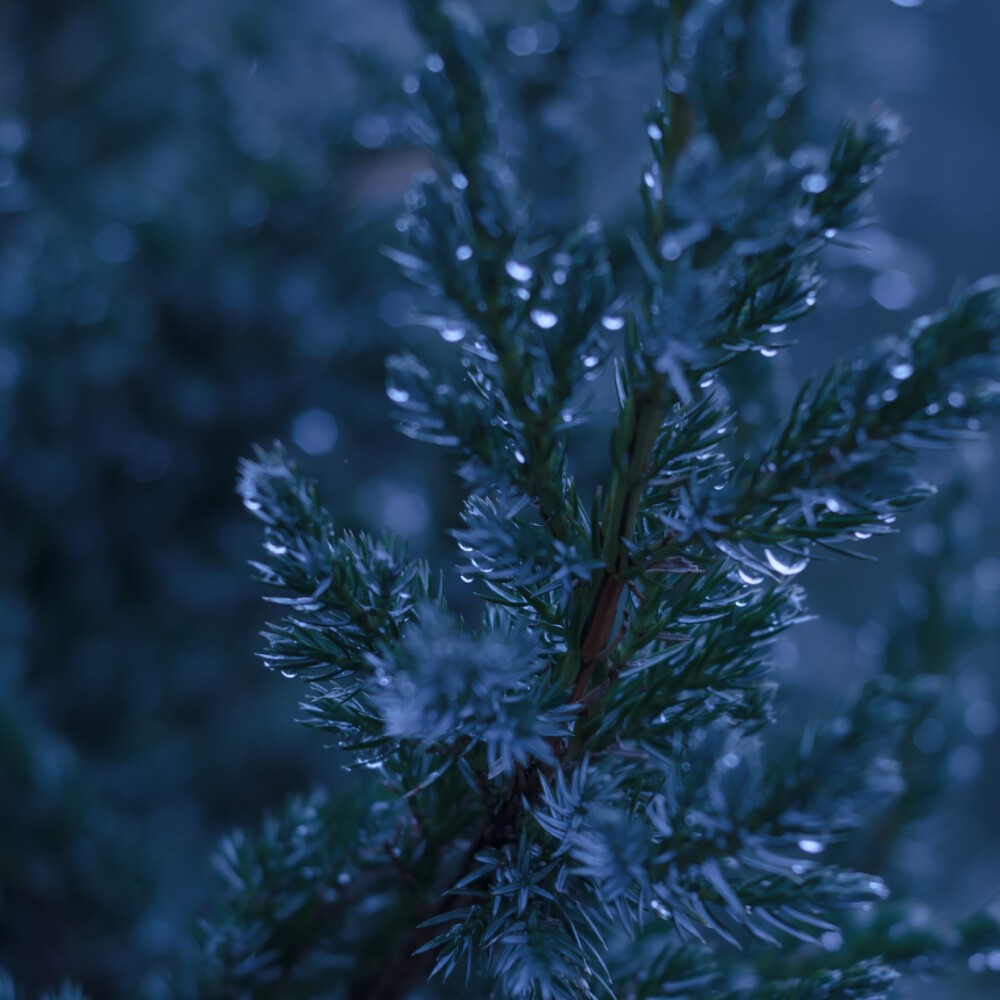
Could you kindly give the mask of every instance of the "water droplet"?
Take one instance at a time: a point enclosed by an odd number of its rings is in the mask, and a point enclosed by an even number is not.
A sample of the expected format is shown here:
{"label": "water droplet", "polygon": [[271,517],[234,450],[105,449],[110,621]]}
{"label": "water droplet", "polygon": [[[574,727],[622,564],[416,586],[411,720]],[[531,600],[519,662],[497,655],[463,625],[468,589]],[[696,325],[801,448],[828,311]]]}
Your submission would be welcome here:
{"label": "water droplet", "polygon": [[519,449],[515,448],[513,451],[513,455],[518,464],[524,464],[526,460],[524,455]]}
{"label": "water droplet", "polygon": [[831,227],[824,230],[823,235],[826,239],[831,240],[837,236],[838,232],[836,228]]}
{"label": "water droplet", "polygon": [[451,180],[454,187],[459,190],[466,190],[469,184],[468,179],[462,172],[457,172],[452,175]]}
{"label": "water droplet", "polygon": [[885,390],[884,390],[881,396],[882,400],[886,402],[894,402],[898,397],[898,390],[894,388],[890,388]]}
{"label": "water droplet", "polygon": [[715,382],[715,376],[711,374],[704,377],[699,383],[699,387],[706,389],[711,387]]}
{"label": "water droplet", "polygon": [[533,309],[530,314],[531,320],[538,326],[543,329],[552,329],[558,324],[558,318],[556,314],[550,311],[541,309]]}
{"label": "water droplet", "polygon": [[655,178],[651,171],[646,171],[643,175],[643,181],[646,187],[652,190],[655,186]]}
{"label": "water droplet", "polygon": [[471,576],[461,575],[460,578],[463,582],[468,583],[472,583],[474,578]]}
{"label": "water droplet", "polygon": [[829,498],[825,501],[825,505],[828,511],[832,513],[840,513],[843,509],[843,505],[835,498]]}
{"label": "water droplet", "polygon": [[281,556],[287,553],[287,547],[283,544],[278,543],[271,540],[266,540],[264,547],[269,553],[276,556]]}
{"label": "water droplet", "polygon": [[450,343],[455,343],[464,339],[466,332],[464,328],[456,326],[445,326],[440,329],[440,334],[443,340]]}
{"label": "water droplet", "polygon": [[788,327],[788,323],[780,323],[778,324],[774,324],[766,325],[762,328],[767,332],[780,335],[787,331]]}
{"label": "water droplet", "polygon": [[561,268],[554,270],[551,278],[556,285],[561,286],[565,284],[567,279],[567,274],[565,270]]}
{"label": "water droplet", "polygon": [[472,258],[473,254],[472,248],[468,245],[464,244],[456,248],[455,255],[459,261],[466,261]]}
{"label": "water droplet", "polygon": [[676,238],[668,237],[661,242],[660,251],[665,260],[673,262],[679,259],[683,252],[683,246]]}
{"label": "water droplet", "polygon": [[431,53],[426,60],[426,66],[429,71],[433,73],[439,73],[443,71],[444,67],[444,60],[438,53]]}
{"label": "water droplet", "polygon": [[532,268],[524,264],[514,260],[508,260],[505,265],[505,272],[514,280],[520,282],[526,282],[532,279],[534,273]]}
{"label": "water droplet", "polygon": [[459,549],[463,552],[469,553],[473,551],[473,547],[465,544],[460,541],[457,544]]}
{"label": "water droplet", "polygon": [[760,348],[759,352],[761,356],[768,359],[773,358],[778,355],[778,350],[774,348]]}
{"label": "water droplet", "polygon": [[585,368],[591,369],[597,366],[599,362],[599,357],[592,355],[588,355],[583,357],[582,361]]}
{"label": "water droplet", "polygon": [[752,586],[758,585],[764,581],[764,576],[752,574],[742,566],[737,569],[737,574],[741,581],[746,584]]}
{"label": "water droplet", "polygon": [[528,301],[530,298],[530,294],[527,288],[520,287],[515,290],[516,297],[523,301]]}
{"label": "water droplet", "polygon": [[282,676],[288,679],[292,679],[296,677],[295,671],[291,670],[282,670],[281,672]]}
{"label": "water droplet", "polygon": [[925,413],[930,416],[934,416],[941,412],[941,406],[936,403],[932,403],[925,408]]}
{"label": "water droplet", "polygon": [[646,131],[649,138],[655,141],[662,140],[663,136],[662,128],[655,123],[650,123],[647,127]]}
{"label": "water droplet", "polygon": [[907,361],[896,361],[889,364],[889,372],[892,377],[900,381],[906,380],[912,376],[914,372],[914,368],[913,364]]}
{"label": "water droplet", "polygon": [[949,392],[947,399],[949,406],[956,408],[960,408],[964,406],[966,402],[966,397],[962,392],[958,391]]}
{"label": "water droplet", "polygon": [[348,885],[352,881],[350,873],[345,871],[338,874],[337,879],[338,884],[343,885]]}
{"label": "water droplet", "polygon": [[854,531],[854,537],[859,540],[866,540],[872,538],[872,533],[863,531]]}
{"label": "water droplet", "polygon": [[802,188],[807,192],[813,194],[819,194],[825,191],[828,186],[828,178],[823,174],[818,172],[814,172],[806,175],[802,180]]}
{"label": "water droplet", "polygon": [[601,318],[601,325],[607,330],[611,332],[621,331],[625,325],[625,321],[624,317],[616,315],[608,315]]}
{"label": "water droplet", "polygon": [[820,854],[825,848],[824,843],[812,838],[803,838],[798,841],[798,845],[799,849],[806,853],[813,854]]}
{"label": "water droplet", "polygon": [[662,903],[658,900],[653,900],[651,903],[651,907],[655,913],[663,919],[669,919],[671,916],[671,911]]}
{"label": "water droplet", "polygon": [[408,391],[392,386],[387,389],[387,397],[393,402],[402,404],[410,400],[410,395]]}
{"label": "water droplet", "polygon": [[789,563],[784,562],[777,557],[771,549],[764,549],[766,559],[771,568],[778,574],[786,576],[792,576],[800,573],[805,569],[808,564],[808,559],[804,558],[800,560]]}
{"label": "water droplet", "polygon": [[820,937],[820,941],[824,949],[831,952],[839,949],[843,943],[843,937],[838,931],[826,931]]}
{"label": "water droplet", "polygon": [[815,306],[818,300],[818,296],[816,291],[811,291],[806,294],[805,300],[805,304],[809,307]]}

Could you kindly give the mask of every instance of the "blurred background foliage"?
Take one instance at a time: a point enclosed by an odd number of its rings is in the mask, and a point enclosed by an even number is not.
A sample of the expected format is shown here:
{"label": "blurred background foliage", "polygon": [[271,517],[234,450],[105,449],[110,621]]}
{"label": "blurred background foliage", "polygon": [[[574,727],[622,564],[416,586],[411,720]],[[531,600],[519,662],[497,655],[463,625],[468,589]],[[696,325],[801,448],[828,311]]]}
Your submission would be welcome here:
{"label": "blurred background foliage", "polygon": [[[32,993],[69,975],[97,997],[164,997],[194,920],[216,890],[209,857],[219,834],[315,784],[340,782],[339,763],[315,734],[293,725],[295,690],[253,663],[263,612],[244,566],[258,542],[232,494],[235,461],[255,442],[283,437],[324,485],[326,503],[344,524],[394,530],[441,567],[453,561],[445,529],[456,524],[453,482],[437,458],[392,432],[383,395],[383,358],[402,343],[430,337],[406,323],[413,301],[379,248],[396,240],[394,226],[412,175],[426,164],[411,135],[411,73],[421,54],[397,0],[91,0],[13,0],[0,11],[0,930],[0,962]],[[808,582],[818,619],[778,646],[790,728],[889,661],[890,671],[938,674],[943,697],[914,731],[906,773],[911,791],[885,829],[853,847],[894,884],[917,885],[930,911],[957,920],[1000,886],[996,678],[1000,567],[993,444],[979,439],[934,463],[956,483],[901,536],[879,544],[879,563],[813,568]],[[913,134],[877,194],[881,223],[864,235],[865,254],[831,249],[827,299],[791,360],[770,363],[779,390],[917,311],[937,305],[964,278],[997,269],[1000,246],[999,5],[982,0],[805,0],[796,22],[807,80],[795,143],[830,137],[841,114],[881,99],[904,115]],[[643,156],[643,112],[657,84],[649,0],[481,0],[506,101],[503,142],[536,202],[539,225],[556,235],[594,214],[607,226],[619,271],[628,277],[627,230],[639,210],[633,180]],[[1000,989],[1000,952],[970,961],[968,996]],[[907,989],[912,996],[956,996],[917,966]],[[742,413],[751,427],[769,419],[751,392]]]}

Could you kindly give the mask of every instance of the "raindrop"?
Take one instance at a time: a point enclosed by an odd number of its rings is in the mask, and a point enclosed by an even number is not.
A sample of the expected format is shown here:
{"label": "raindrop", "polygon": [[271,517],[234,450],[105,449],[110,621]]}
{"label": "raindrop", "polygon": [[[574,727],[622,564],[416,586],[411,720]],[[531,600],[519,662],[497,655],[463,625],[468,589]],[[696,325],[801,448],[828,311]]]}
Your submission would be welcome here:
{"label": "raindrop", "polygon": [[900,381],[906,380],[912,376],[914,372],[914,368],[913,364],[907,361],[898,361],[889,364],[889,372],[892,377]]}
{"label": "raindrop", "polygon": [[651,903],[651,907],[657,915],[664,919],[668,919],[672,916],[670,910],[662,903],[658,900],[653,900]]}
{"label": "raindrop", "polygon": [[805,304],[809,307],[815,306],[818,300],[818,294],[814,291],[810,291],[805,298]]}
{"label": "raindrop", "polygon": [[277,556],[281,556],[287,553],[287,547],[283,544],[278,543],[271,540],[267,540],[264,545],[265,549],[271,554]]}
{"label": "raindrop", "polygon": [[473,547],[466,545],[462,542],[458,542],[458,548],[462,551],[467,553],[473,551]]}
{"label": "raindrop", "polygon": [[551,329],[556,326],[558,322],[558,318],[556,314],[547,310],[539,309],[533,309],[530,314],[531,320],[538,326],[543,329]]}
{"label": "raindrop", "polygon": [[949,406],[956,408],[960,408],[964,406],[966,402],[966,397],[961,391],[954,391],[949,393],[947,399]]}
{"label": "raindrop", "polygon": [[643,175],[643,181],[646,187],[652,190],[655,186],[655,180],[654,176],[651,171],[646,171]]}
{"label": "raindrop", "polygon": [[752,574],[743,567],[739,567],[737,570],[737,574],[741,581],[746,584],[752,586],[758,585],[764,581],[764,577],[760,575],[756,575]]}
{"label": "raindrop", "polygon": [[675,261],[679,259],[683,251],[683,247],[679,241],[673,238],[667,238],[662,243],[660,248],[662,256],[669,261]]}
{"label": "raindrop", "polygon": [[524,464],[526,460],[524,455],[519,449],[515,448],[513,451],[513,455],[518,464]]}
{"label": "raindrop", "polygon": [[440,55],[436,53],[431,53],[426,60],[426,66],[429,71],[433,73],[440,73],[444,68],[444,61]]}
{"label": "raindrop", "polygon": [[282,670],[281,672],[282,676],[288,679],[292,679],[296,677],[295,671],[291,670]]}
{"label": "raindrop", "polygon": [[601,325],[607,330],[611,332],[621,331],[626,323],[624,317],[615,315],[608,315],[601,318]]}
{"label": "raindrop", "polygon": [[825,505],[828,511],[832,513],[840,513],[843,509],[842,504],[835,498],[829,498],[825,501]]}
{"label": "raindrop", "polygon": [[843,937],[838,931],[826,931],[821,935],[820,940],[822,945],[826,951],[836,951],[843,945]]}
{"label": "raindrop", "polygon": [[771,568],[780,575],[789,576],[797,575],[803,571],[809,563],[807,558],[789,563],[782,562],[774,553],[771,549],[764,549],[766,559]]}
{"label": "raindrop", "polygon": [[872,533],[863,531],[857,531],[853,534],[855,538],[861,540],[866,540],[872,538]]}
{"label": "raindrop", "polygon": [[812,194],[819,194],[825,191],[828,186],[828,178],[823,174],[816,171],[805,176],[802,181],[802,186],[805,191]]}
{"label": "raindrop", "polygon": [[567,279],[567,274],[565,270],[560,268],[554,271],[552,275],[553,282],[557,285],[560,286],[564,285]]}
{"label": "raindrop", "polygon": [[936,403],[932,403],[925,408],[925,413],[930,416],[934,416],[940,413],[941,409],[940,405]]}
{"label": "raindrop", "polygon": [[463,582],[468,583],[472,583],[474,578],[471,576],[461,575],[460,578]]}
{"label": "raindrop", "polygon": [[505,265],[506,273],[514,280],[520,282],[527,282],[532,278],[534,273],[532,268],[514,260],[508,260]]}
{"label": "raindrop", "polygon": [[894,402],[898,397],[898,390],[894,388],[890,388],[883,391],[881,399],[886,402]]}
{"label": "raindrop", "polygon": [[464,328],[455,326],[446,326],[440,329],[440,334],[443,340],[450,343],[455,343],[463,340],[466,334]]}
{"label": "raindrop", "polygon": [[647,127],[647,134],[649,138],[655,141],[662,140],[663,136],[662,128],[655,123],[650,123]]}
{"label": "raindrop", "polygon": [[590,369],[596,367],[599,362],[599,357],[592,355],[587,355],[582,359],[584,367]]}
{"label": "raindrop", "polygon": [[451,180],[454,187],[458,190],[467,190],[469,182],[467,177],[462,172],[457,172],[451,176]]}
{"label": "raindrop", "polygon": [[387,397],[393,402],[402,404],[410,400],[410,395],[408,391],[392,386],[387,389]]}
{"label": "raindrop", "polygon": [[466,261],[472,258],[473,254],[472,248],[468,245],[464,244],[456,248],[455,255],[459,261]]}
{"label": "raindrop", "polygon": [[563,423],[571,423],[573,420],[573,416],[572,411],[566,410],[561,413],[561,419]]}
{"label": "raindrop", "polygon": [[820,854],[824,849],[824,844],[816,839],[808,838],[803,838],[798,841],[798,845],[799,849],[806,853],[813,854]]}
{"label": "raindrop", "polygon": [[774,348],[760,348],[759,352],[762,357],[767,358],[772,358],[778,355],[778,350]]}
{"label": "raindrop", "polygon": [[788,327],[788,323],[781,323],[779,324],[774,324],[766,325],[762,328],[767,332],[780,335],[787,331]]}
{"label": "raindrop", "polygon": [[338,884],[343,885],[348,885],[351,881],[351,874],[345,871],[338,874],[337,879]]}
{"label": "raindrop", "polygon": [[824,230],[823,235],[826,239],[830,240],[834,239],[837,235],[838,231],[836,228],[831,227]]}
{"label": "raindrop", "polygon": [[527,289],[522,287],[516,289],[515,294],[520,300],[524,301],[528,301],[530,298],[530,294]]}

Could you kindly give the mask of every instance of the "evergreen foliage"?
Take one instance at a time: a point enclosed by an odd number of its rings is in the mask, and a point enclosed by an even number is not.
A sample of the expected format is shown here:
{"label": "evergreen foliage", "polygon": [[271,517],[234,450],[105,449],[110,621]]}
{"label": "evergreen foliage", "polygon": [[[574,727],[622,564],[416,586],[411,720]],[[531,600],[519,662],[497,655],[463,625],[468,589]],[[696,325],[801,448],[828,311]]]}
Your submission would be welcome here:
{"label": "evergreen foliage", "polygon": [[[890,992],[900,951],[874,922],[856,921],[890,896],[883,880],[835,860],[869,825],[907,801],[899,749],[926,713],[931,692],[905,671],[887,671],[786,746],[769,737],[776,695],[768,657],[776,638],[807,615],[797,577],[820,552],[851,552],[931,492],[914,474],[915,450],[968,435],[999,403],[1000,280],[988,279],[956,293],[949,305],[808,382],[772,436],[743,446],[727,380],[745,354],[771,357],[790,346],[787,328],[819,303],[823,248],[847,241],[870,217],[869,189],[903,136],[899,120],[881,108],[844,124],[829,148],[782,151],[781,118],[801,84],[788,45],[790,5],[786,0],[676,0],[658,5],[664,91],[646,119],[651,158],[639,184],[646,225],[632,240],[639,276],[634,289],[616,283],[596,222],[555,243],[539,232],[496,138],[499,115],[480,28],[467,8],[412,0],[413,19],[430,50],[419,83],[434,168],[418,181],[402,223],[410,246],[390,253],[426,295],[422,320],[452,348],[457,364],[442,369],[408,352],[390,359],[388,396],[408,437],[445,447],[456,459],[466,495],[457,541],[462,582],[484,603],[478,622],[451,610],[442,583],[395,540],[339,530],[314,486],[279,445],[242,465],[239,492],[266,532],[258,579],[280,591],[286,617],[268,630],[265,664],[305,682],[304,718],[350,756],[364,781],[348,801],[298,800],[253,838],[230,839],[219,860],[232,897],[223,919],[202,929],[204,995],[368,999],[461,994],[564,1000],[586,997],[877,1000]],[[589,498],[574,480],[575,427],[611,419],[608,476]],[[996,923],[986,914],[940,938],[941,954],[996,939]],[[613,375],[618,404],[606,415],[594,399]]]}

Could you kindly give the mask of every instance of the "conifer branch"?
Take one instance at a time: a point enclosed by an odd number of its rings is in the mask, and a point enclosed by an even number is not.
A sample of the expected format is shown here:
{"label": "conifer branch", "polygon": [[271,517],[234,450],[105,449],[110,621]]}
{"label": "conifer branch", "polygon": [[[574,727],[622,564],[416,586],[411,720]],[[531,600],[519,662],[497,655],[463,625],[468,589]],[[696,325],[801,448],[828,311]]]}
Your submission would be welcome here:
{"label": "conifer branch", "polygon": [[[328,943],[382,940],[385,958],[374,967],[338,945],[348,1000],[404,998],[426,972],[495,980],[497,996],[538,1000],[671,995],[686,984],[718,1000],[883,998],[895,973],[868,953],[849,964],[830,958],[792,979],[771,974],[752,987],[734,987],[720,976],[718,941],[746,949],[748,963],[765,968],[764,949],[833,933],[832,915],[885,900],[882,879],[831,864],[823,855],[897,795],[891,762],[897,737],[875,721],[901,690],[881,680],[865,687],[834,722],[814,728],[770,766],[760,748],[774,708],[769,649],[780,634],[806,617],[803,592],[793,583],[817,545],[835,548],[885,530],[927,492],[904,465],[913,447],[970,432],[970,423],[997,409],[998,282],[980,282],[898,340],[883,341],[804,388],[784,425],[747,460],[730,454],[738,419],[718,379],[739,355],[786,349],[786,327],[818,305],[822,249],[868,218],[870,187],[903,135],[898,119],[879,109],[842,127],[828,153],[810,148],[779,156],[773,131],[801,82],[788,50],[790,4],[784,0],[692,0],[663,7],[663,92],[647,121],[651,160],[640,181],[645,230],[632,238],[642,285],[630,299],[618,296],[596,224],[543,245],[497,140],[498,104],[484,60],[482,30],[465,8],[411,0],[414,21],[430,48],[420,86],[436,170],[418,183],[402,223],[411,245],[393,256],[426,293],[422,317],[454,351],[457,373],[437,371],[411,353],[390,360],[388,392],[407,435],[451,449],[460,463],[467,496],[456,537],[465,558],[459,571],[485,602],[481,624],[469,625],[450,610],[426,566],[409,561],[396,542],[337,531],[310,485],[278,449],[244,465],[241,489],[247,506],[267,527],[261,579],[288,592],[289,619],[269,631],[268,664],[308,681],[305,715],[377,775],[356,840],[339,839],[359,892],[332,914]],[[618,393],[607,482],[587,504],[570,476],[568,429],[585,421],[588,387],[613,357]],[[292,970],[303,956],[282,944],[279,964]]]}

